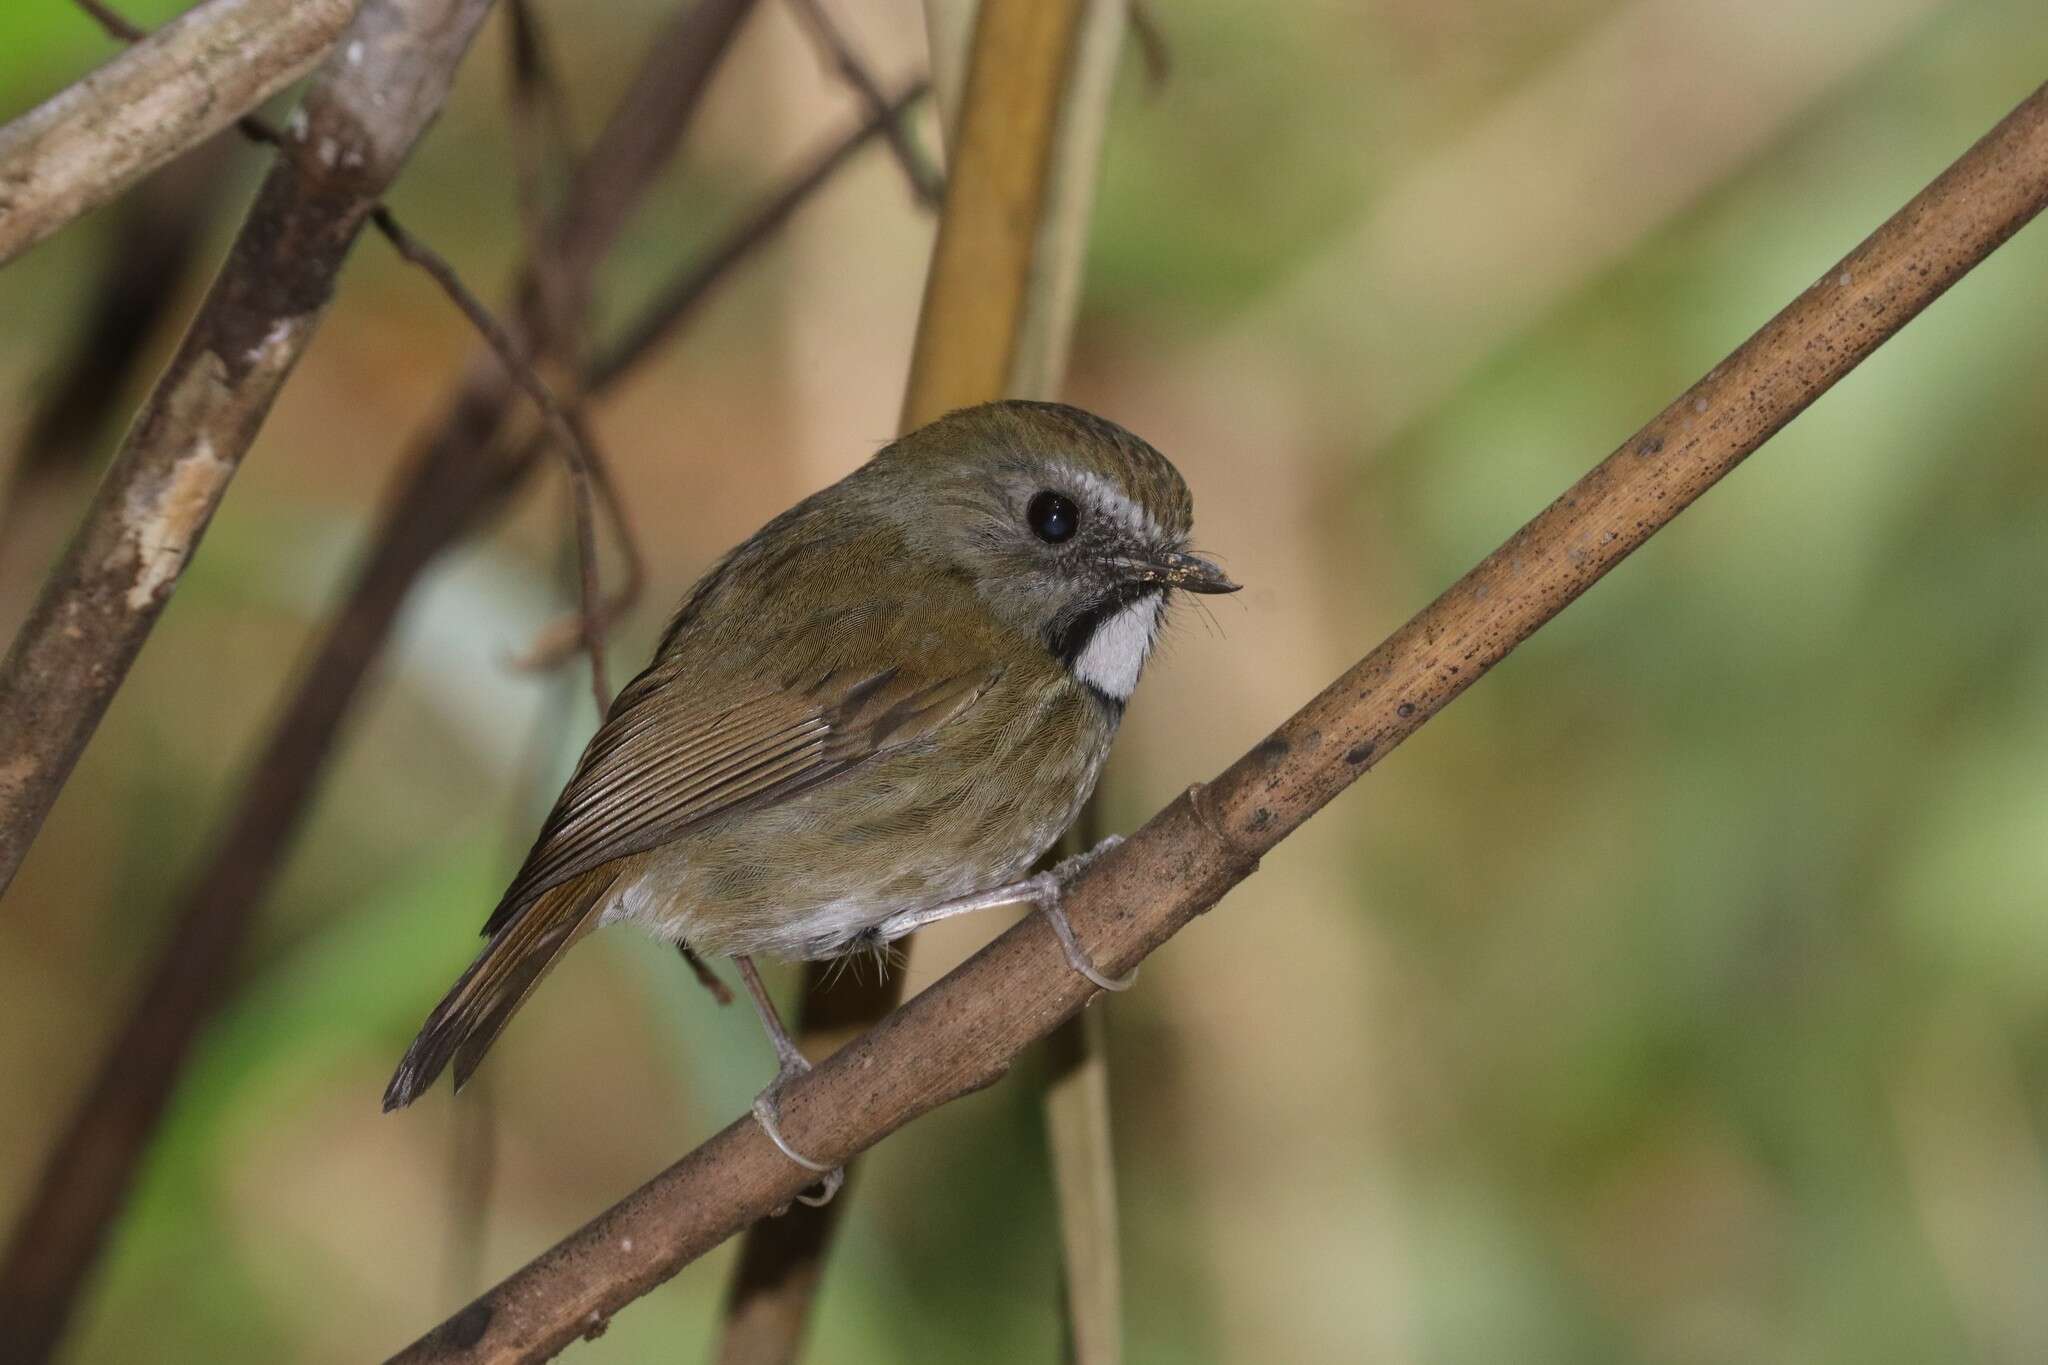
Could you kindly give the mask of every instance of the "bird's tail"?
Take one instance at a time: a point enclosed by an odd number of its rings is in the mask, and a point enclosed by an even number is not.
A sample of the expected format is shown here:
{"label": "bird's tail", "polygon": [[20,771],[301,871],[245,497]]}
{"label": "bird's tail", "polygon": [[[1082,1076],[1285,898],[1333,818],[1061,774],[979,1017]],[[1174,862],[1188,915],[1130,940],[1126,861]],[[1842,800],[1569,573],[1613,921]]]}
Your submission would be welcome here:
{"label": "bird's tail", "polygon": [[386,1112],[409,1104],[428,1088],[450,1061],[454,1063],[453,1085],[460,1090],[507,1022],[564,952],[596,923],[598,909],[605,903],[617,875],[612,869],[601,868],[554,887],[520,911],[497,932],[430,1015],[402,1059],[383,1097]]}

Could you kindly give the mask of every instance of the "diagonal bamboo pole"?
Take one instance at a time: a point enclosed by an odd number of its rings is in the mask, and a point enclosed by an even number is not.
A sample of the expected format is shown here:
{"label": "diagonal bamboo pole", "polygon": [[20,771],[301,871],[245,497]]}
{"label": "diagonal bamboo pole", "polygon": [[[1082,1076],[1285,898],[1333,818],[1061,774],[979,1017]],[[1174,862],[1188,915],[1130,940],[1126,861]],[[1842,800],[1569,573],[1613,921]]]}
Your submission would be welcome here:
{"label": "diagonal bamboo pole", "polygon": [[[1066,905],[1077,935],[1105,972],[1125,974],[1254,871],[1260,857],[1366,772],[1728,473],[2048,205],[2048,85],[2042,86],[1842,261],[1467,574],[1208,785],[1195,785],[1073,884]],[[548,1358],[742,1228],[781,1209],[815,1178],[781,1154],[745,1115],[395,1357],[398,1362],[526,1363]],[[782,1093],[784,1136],[821,1160],[847,1160],[923,1113],[998,1080],[1023,1050],[1087,1004],[1095,989],[1071,970],[1044,916],[1029,917]]]}

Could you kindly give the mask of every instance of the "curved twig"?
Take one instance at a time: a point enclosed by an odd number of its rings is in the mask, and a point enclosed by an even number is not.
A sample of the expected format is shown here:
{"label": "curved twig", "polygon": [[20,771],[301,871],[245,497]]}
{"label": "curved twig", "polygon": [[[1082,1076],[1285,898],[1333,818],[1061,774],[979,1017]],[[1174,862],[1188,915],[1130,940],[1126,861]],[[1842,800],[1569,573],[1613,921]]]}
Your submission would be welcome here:
{"label": "curved twig", "polygon": [[[1193,787],[1078,879],[1065,902],[1070,922],[1105,972],[1126,973],[1253,871],[1260,857],[1384,757],[1768,439],[2048,204],[2048,86],[2043,87],[1800,297],[1448,590],[1207,786]],[[741,1118],[394,1358],[397,1362],[527,1362],[546,1359],[737,1231],[786,1205],[813,1177],[781,1156],[749,1116]],[[930,1109],[997,1080],[1024,1048],[1085,1005],[1095,992],[1069,968],[1043,916],[1029,917],[780,1094],[782,1129],[791,1144],[826,1161],[844,1161]]]}

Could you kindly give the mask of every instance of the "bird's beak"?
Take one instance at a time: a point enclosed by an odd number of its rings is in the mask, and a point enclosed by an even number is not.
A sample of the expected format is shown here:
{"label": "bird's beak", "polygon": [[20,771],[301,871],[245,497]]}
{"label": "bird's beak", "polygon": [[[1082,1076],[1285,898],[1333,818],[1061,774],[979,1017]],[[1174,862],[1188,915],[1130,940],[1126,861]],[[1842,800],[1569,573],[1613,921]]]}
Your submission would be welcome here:
{"label": "bird's beak", "polygon": [[1195,555],[1179,552],[1164,552],[1142,562],[1129,562],[1125,566],[1137,581],[1158,584],[1199,594],[1223,594],[1239,591],[1241,586],[1228,578],[1218,566]]}

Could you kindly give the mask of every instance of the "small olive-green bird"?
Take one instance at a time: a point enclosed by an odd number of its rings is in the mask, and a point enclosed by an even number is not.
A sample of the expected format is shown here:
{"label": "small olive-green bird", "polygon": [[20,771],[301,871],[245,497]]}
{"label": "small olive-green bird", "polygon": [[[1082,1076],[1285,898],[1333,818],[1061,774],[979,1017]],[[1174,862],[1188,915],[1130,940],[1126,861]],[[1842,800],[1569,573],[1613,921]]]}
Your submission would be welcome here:
{"label": "small olive-green bird", "polygon": [[430,1015],[385,1091],[387,1110],[411,1103],[452,1060],[458,1088],[547,971],[591,928],[626,920],[698,954],[734,956],[784,1065],[755,1110],[779,1147],[806,1166],[774,1130],[773,1090],[803,1065],[760,985],[751,955],[810,960],[884,944],[935,918],[1031,899],[1046,909],[1078,970],[1108,986],[1073,941],[1052,876],[1018,880],[1072,822],[1093,788],[1174,590],[1215,594],[1236,589],[1216,566],[1187,552],[1193,505],[1183,478],[1160,452],[1116,424],[1067,405],[1005,401],[955,412],[891,444],[858,470],[777,517],[714,567],[689,594],[646,669],[617,697],[484,930],[489,943]]}

